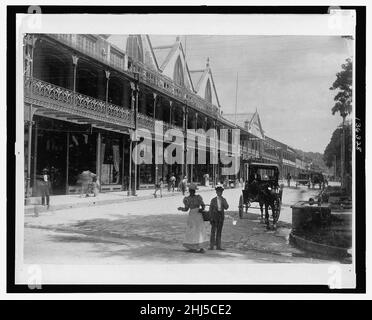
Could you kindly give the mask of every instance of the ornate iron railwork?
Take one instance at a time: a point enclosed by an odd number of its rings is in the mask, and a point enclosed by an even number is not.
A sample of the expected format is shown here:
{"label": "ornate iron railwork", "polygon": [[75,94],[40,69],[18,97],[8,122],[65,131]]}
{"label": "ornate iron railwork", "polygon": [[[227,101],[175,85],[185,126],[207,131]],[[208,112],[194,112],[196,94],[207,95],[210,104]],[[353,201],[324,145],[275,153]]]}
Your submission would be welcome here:
{"label": "ornate iron railwork", "polygon": [[[125,53],[115,47],[114,48],[113,53],[107,54],[104,47],[114,47],[109,43],[105,39],[100,39],[100,42],[105,45],[101,47],[97,46],[89,47],[82,45],[82,38],[87,36],[78,34],[74,35],[68,34],[48,34],[46,35],[85,54],[127,74],[133,76],[133,73],[138,73],[142,82],[165,94],[170,96],[192,107],[193,108],[211,116],[224,120],[220,115],[218,107],[203,99],[187,88],[178,85],[173,82],[173,80],[142,63],[131,59],[128,67],[124,61]],[[123,61],[118,62],[118,54]]]}
{"label": "ornate iron railwork", "polygon": [[116,105],[78,93],[72,91],[34,78],[25,77],[25,101],[33,104],[42,106],[46,108],[71,114],[95,120],[102,121],[109,123],[126,127],[134,128],[134,116],[132,111]]}

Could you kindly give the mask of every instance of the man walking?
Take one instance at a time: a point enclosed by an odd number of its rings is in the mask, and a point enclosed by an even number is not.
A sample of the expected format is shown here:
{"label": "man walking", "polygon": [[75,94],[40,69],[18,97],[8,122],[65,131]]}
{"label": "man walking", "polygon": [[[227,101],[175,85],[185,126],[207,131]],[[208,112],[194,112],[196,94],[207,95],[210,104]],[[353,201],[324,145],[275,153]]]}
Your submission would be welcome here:
{"label": "man walking", "polygon": [[50,199],[50,177],[48,169],[44,168],[42,172],[42,175],[38,175],[37,177],[39,181],[39,186],[41,197],[41,201],[43,206],[47,205],[47,209],[49,209]]}
{"label": "man walking", "polygon": [[170,188],[172,191],[173,193],[175,190],[176,179],[173,173],[170,178],[170,182],[171,188]]}
{"label": "man walking", "polygon": [[215,188],[217,196],[211,200],[210,207],[210,217],[211,229],[210,246],[209,250],[213,250],[216,245],[216,250],[225,250],[221,246],[221,239],[222,229],[224,221],[224,210],[228,210],[229,206],[226,200],[222,195],[224,189],[223,185],[219,184]]}
{"label": "man walking", "polygon": [[289,172],[288,171],[287,178],[287,184],[289,188],[290,186],[291,176]]}

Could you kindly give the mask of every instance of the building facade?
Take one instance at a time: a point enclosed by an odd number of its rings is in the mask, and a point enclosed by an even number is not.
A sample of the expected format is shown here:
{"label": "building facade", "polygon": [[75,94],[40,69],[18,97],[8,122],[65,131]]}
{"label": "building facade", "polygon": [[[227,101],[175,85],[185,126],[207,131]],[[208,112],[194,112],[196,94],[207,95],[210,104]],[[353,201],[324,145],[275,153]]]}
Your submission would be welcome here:
{"label": "building facade", "polygon": [[[285,146],[265,137],[257,111],[241,123],[234,122],[230,115],[223,115],[208,58],[204,70],[189,70],[180,38],[168,46],[154,46],[148,35],[134,35],[122,36],[75,34],[33,34],[24,36],[24,99],[25,141],[25,183],[26,197],[35,194],[36,175],[46,168],[50,171],[52,186],[52,194],[66,194],[79,192],[78,175],[85,170],[90,170],[99,176],[102,192],[125,190],[134,194],[136,189],[153,187],[161,176],[166,180],[172,173],[179,180],[186,176],[190,182],[202,183],[206,174],[214,184],[221,179],[222,164],[210,161],[213,154],[221,155],[218,147],[209,136],[197,140],[196,145],[188,145],[186,139],[178,141],[183,156],[172,164],[164,163],[156,164],[155,159],[164,157],[163,151],[175,143],[155,134],[155,125],[161,124],[163,131],[174,129],[184,132],[186,138],[188,129],[216,130],[220,139],[223,128],[228,130],[226,145],[229,154],[232,150],[232,129],[240,129],[240,159],[261,159],[267,162],[282,163],[283,173],[290,172],[293,162],[296,169],[296,161],[290,148]],[[151,163],[134,164],[131,153],[144,141],[133,135],[134,129],[148,129],[153,136],[151,152]],[[195,165],[187,161],[188,152],[195,158]],[[198,163],[202,153],[206,154],[206,161],[202,164]],[[241,178],[239,174],[229,178]]]}

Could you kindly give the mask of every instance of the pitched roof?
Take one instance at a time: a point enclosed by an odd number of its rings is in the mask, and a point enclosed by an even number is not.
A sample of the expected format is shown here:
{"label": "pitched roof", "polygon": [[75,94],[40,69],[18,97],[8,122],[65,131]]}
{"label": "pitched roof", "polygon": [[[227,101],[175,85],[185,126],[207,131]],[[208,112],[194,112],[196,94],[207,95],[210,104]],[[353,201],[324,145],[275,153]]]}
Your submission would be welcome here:
{"label": "pitched roof", "polygon": [[[239,126],[248,130],[248,127],[252,120],[255,113],[237,113],[236,116],[236,124]],[[235,123],[235,114],[228,114],[224,113],[223,116],[225,118],[234,123]]]}
{"label": "pitched roof", "polygon": [[196,91],[200,90],[199,89],[200,84],[201,80],[202,79],[205,72],[205,70],[190,70],[190,76],[192,80],[195,90]]}
{"label": "pitched roof", "polygon": [[172,45],[153,47],[153,50],[159,66],[160,70],[164,70],[164,69],[168,62],[170,58],[177,49],[177,43],[176,43]]}

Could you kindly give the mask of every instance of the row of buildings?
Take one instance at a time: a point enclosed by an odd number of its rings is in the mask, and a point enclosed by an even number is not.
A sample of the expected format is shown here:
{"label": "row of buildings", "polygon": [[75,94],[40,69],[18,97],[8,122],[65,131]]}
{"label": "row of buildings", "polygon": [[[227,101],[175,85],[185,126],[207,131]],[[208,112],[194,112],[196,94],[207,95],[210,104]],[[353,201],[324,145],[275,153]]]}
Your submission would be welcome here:
{"label": "row of buildings", "polygon": [[[98,174],[102,191],[132,190],[152,187],[159,178],[174,174],[177,178],[187,176],[189,181],[201,183],[207,173],[215,184],[221,177],[221,164],[212,164],[210,160],[211,146],[198,140],[198,149],[202,148],[207,155],[205,164],[135,164],[131,161],[133,148],[137,142],[132,133],[135,128],[144,128],[154,132],[156,121],[162,123],[165,129],[178,129],[184,132],[190,129],[240,130],[240,157],[244,161],[249,159],[280,164],[282,178],[290,173],[292,177],[309,166],[310,161],[290,147],[264,134],[258,112],[235,114],[223,114],[208,58],[204,69],[198,70],[189,69],[179,37],[173,44],[159,46],[153,45],[148,35],[135,35],[121,36],[78,34],[26,34],[24,38],[24,85],[25,175],[26,197],[32,195],[37,175],[46,167],[50,171],[53,194],[65,194],[78,192],[78,175],[84,170],[89,170]],[[164,149],[172,142],[161,139]],[[243,175],[241,171],[231,179],[239,178]],[[153,159],[159,156],[153,147]],[[195,148],[195,157],[198,158],[198,152]],[[231,149],[231,136],[228,144]]]}

